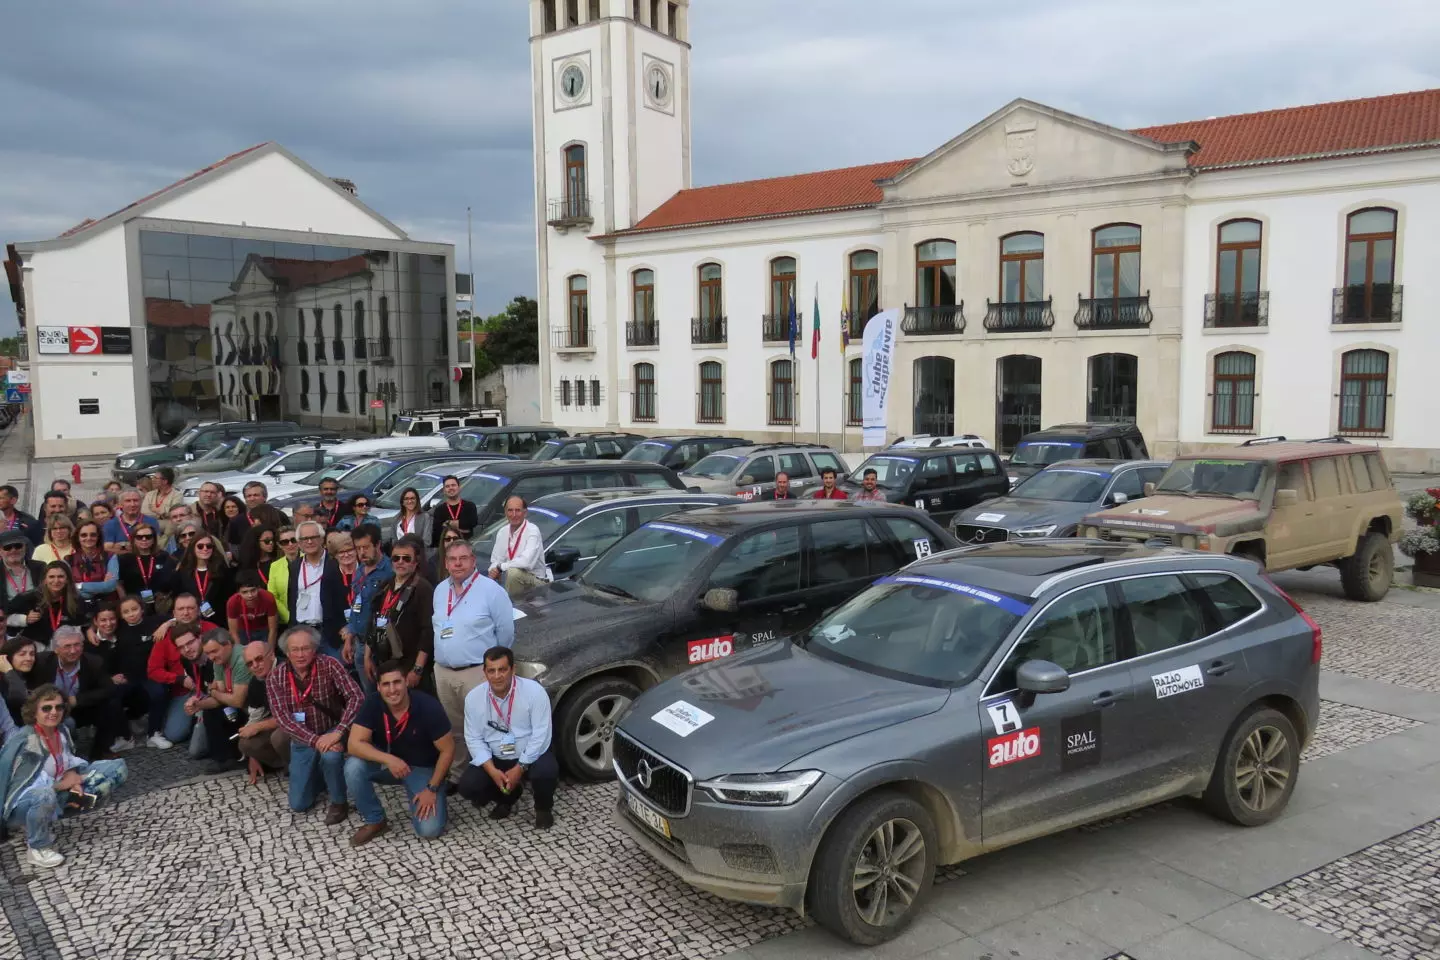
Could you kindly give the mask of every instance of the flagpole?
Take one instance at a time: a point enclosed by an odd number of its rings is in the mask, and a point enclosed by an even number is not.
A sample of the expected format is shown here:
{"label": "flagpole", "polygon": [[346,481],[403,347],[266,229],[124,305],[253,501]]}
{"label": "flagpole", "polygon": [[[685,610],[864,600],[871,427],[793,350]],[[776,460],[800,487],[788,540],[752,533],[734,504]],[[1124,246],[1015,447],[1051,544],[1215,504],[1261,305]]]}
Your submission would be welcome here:
{"label": "flagpole", "polygon": [[820,310],[818,302],[818,281],[815,287],[813,307],[815,328],[813,338],[812,352],[816,363],[816,445],[821,444],[821,371],[819,341],[820,335]]}

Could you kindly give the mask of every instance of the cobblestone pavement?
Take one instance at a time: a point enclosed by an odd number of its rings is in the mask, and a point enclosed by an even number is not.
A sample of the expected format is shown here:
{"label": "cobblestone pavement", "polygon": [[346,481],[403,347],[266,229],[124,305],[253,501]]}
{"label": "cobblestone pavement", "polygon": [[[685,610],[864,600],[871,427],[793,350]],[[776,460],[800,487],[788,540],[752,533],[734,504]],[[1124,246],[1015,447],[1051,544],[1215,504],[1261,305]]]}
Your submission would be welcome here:
{"label": "cobblestone pavement", "polygon": [[1432,608],[1405,606],[1393,603],[1361,604],[1315,592],[1295,591],[1293,596],[1321,626],[1324,649],[1322,665],[1325,669],[1406,687],[1440,693],[1440,612]]}
{"label": "cobblestone pavement", "polygon": [[1440,960],[1440,863],[1440,821],[1434,821],[1293,879],[1253,898],[1255,902],[1382,956],[1403,960]]}

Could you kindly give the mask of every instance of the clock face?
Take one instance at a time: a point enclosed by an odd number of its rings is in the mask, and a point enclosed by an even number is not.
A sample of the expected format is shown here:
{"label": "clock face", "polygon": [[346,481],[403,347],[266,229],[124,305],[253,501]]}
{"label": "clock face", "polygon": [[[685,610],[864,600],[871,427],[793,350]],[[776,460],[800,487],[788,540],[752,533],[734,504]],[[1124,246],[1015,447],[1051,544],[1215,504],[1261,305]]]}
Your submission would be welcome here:
{"label": "clock face", "polygon": [[649,98],[656,104],[663,105],[668,102],[670,94],[670,77],[663,67],[657,65],[651,67],[647,75],[646,85]]}
{"label": "clock face", "polygon": [[584,71],[578,64],[571,64],[563,70],[560,83],[561,91],[566,98],[572,100],[578,99],[585,92],[586,80]]}

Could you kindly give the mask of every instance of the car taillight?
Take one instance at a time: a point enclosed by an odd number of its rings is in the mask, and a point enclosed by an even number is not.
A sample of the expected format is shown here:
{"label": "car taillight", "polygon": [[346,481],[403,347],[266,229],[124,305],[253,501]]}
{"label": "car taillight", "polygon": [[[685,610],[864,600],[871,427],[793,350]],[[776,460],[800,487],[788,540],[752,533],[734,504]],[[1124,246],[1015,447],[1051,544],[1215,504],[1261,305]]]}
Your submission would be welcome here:
{"label": "car taillight", "polygon": [[1304,621],[1311,630],[1312,640],[1312,664],[1320,664],[1322,656],[1322,631],[1318,624],[1301,606],[1298,602],[1266,575],[1267,582],[1278,592]]}

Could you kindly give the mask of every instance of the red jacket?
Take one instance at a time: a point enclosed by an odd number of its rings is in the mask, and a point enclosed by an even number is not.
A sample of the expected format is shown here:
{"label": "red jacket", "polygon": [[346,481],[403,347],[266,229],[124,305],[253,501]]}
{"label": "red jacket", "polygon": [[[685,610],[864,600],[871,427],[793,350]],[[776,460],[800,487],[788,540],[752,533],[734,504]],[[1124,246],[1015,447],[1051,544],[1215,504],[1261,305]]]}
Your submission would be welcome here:
{"label": "red jacket", "polygon": [[814,492],[812,499],[821,500],[848,500],[848,494],[837,486],[833,490],[829,496],[826,495],[826,491],[822,486]]}
{"label": "red jacket", "polygon": [[[187,668],[175,643],[167,631],[165,636],[155,642],[150,653],[147,665],[147,675],[148,679],[168,686],[170,695],[175,698],[191,692],[185,688],[183,681]],[[213,629],[214,625],[202,620],[202,629]],[[192,676],[194,671],[193,665],[190,669]],[[203,668],[203,663],[198,664]]]}

